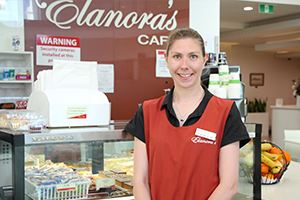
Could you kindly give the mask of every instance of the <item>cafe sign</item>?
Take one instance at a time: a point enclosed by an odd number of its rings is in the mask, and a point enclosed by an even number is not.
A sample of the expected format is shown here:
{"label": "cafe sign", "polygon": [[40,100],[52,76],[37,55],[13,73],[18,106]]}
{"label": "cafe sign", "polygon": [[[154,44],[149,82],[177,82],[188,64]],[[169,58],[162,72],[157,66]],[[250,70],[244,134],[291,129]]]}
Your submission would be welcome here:
{"label": "cafe sign", "polygon": [[[134,11],[125,14],[120,10],[115,11],[113,10],[106,10],[101,8],[88,11],[90,7],[94,0],[86,0],[82,8],[75,4],[73,0],[61,0],[52,2],[48,4],[45,2],[39,0],[35,0],[37,5],[41,9],[45,9],[45,15],[48,21],[49,21],[59,28],[62,29],[71,29],[72,27],[70,24],[74,22],[79,26],[86,25],[90,27],[94,26],[97,27],[109,27],[113,26],[117,28],[123,27],[127,29],[133,28],[140,29],[147,27],[151,28],[153,30],[165,30],[169,31],[174,30],[177,26],[177,22],[176,17],[178,13],[178,10],[174,10],[173,12],[153,14],[144,12],[140,14]],[[137,37],[137,41],[142,45],[150,45],[154,43],[161,46],[166,39],[165,37],[156,37],[155,35],[151,38],[144,34]],[[63,15],[63,12],[67,9],[72,9],[76,11],[69,18],[62,21],[59,17]],[[173,0],[165,0],[167,9],[171,9],[173,4]]]}

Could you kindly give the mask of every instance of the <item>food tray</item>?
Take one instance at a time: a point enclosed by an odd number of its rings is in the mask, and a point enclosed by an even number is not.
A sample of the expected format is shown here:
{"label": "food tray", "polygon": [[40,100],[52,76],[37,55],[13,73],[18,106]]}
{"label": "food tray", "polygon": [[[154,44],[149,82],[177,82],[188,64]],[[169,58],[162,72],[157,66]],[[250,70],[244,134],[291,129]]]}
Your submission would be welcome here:
{"label": "food tray", "polygon": [[92,183],[90,181],[80,182],[68,184],[62,184],[48,185],[38,186],[35,184],[31,182],[26,178],[25,179],[25,194],[32,199],[37,200],[57,200],[78,199],[83,199],[88,197],[90,183]]}

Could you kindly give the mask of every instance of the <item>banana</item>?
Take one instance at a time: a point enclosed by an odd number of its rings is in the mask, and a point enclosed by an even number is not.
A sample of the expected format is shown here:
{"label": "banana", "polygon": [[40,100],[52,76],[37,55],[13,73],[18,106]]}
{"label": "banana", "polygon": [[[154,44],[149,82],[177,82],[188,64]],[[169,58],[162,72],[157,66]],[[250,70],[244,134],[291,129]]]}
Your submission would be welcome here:
{"label": "banana", "polygon": [[271,149],[272,147],[273,146],[269,143],[262,143],[261,146],[261,150],[264,151],[262,150],[266,151]]}
{"label": "banana", "polygon": [[261,162],[265,163],[265,164],[271,168],[272,173],[278,173],[281,169],[282,168],[278,165],[272,160],[263,154],[261,154]]}
{"label": "banana", "polygon": [[280,154],[274,154],[264,151],[262,151],[262,155],[263,154],[269,158],[275,161],[276,160],[282,155],[282,153]]}
{"label": "banana", "polygon": [[273,168],[277,166],[275,162],[263,154],[261,154],[261,162],[262,162],[271,168]]}
{"label": "banana", "polygon": [[276,159],[275,164],[278,166],[275,168],[271,169],[272,173],[279,173],[281,170],[283,166],[281,162],[277,160]]}

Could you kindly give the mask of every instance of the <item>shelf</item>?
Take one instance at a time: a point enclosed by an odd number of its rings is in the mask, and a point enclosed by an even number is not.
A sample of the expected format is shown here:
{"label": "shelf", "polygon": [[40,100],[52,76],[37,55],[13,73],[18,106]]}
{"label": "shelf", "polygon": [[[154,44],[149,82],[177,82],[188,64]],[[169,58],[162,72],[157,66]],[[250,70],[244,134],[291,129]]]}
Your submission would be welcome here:
{"label": "shelf", "polygon": [[22,83],[23,85],[23,83],[28,84],[26,83],[30,84],[33,82],[30,80],[21,80],[19,81],[0,81],[0,84],[18,84]]}
{"label": "shelf", "polygon": [[1,71],[12,69],[10,70],[15,70],[15,75],[22,74],[23,74],[28,71],[31,75],[31,80],[24,79],[22,80],[18,80],[14,79],[14,80],[7,78],[0,80],[0,96],[3,97],[7,97],[22,96],[26,97],[30,95],[34,88],[34,81],[33,77],[34,73],[34,69],[33,52],[19,51],[0,51],[0,70],[3,70]]}

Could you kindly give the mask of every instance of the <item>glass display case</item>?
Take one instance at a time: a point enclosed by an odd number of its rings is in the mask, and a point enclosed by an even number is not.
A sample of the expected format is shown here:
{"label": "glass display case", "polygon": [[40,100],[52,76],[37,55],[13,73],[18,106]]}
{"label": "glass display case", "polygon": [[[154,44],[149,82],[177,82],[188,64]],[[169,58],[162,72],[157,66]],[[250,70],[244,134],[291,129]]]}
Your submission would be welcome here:
{"label": "glass display case", "polygon": [[[124,131],[125,122],[119,122],[103,127],[92,127],[43,129],[43,130],[32,132],[13,132],[7,129],[0,129],[0,168],[1,172],[0,187],[0,199],[15,199],[19,200],[26,199],[95,199],[127,199],[134,200],[132,191],[133,187],[132,181],[133,175],[133,155],[134,141],[132,136]],[[239,184],[238,193],[234,199],[241,199],[246,198],[261,199],[261,177],[260,164],[261,124],[246,124],[247,131],[254,141],[253,155],[253,184],[249,183],[245,183],[245,175],[240,170]]]}
{"label": "glass display case", "polygon": [[0,130],[0,143],[1,147],[0,156],[0,167],[1,171],[0,190],[0,199],[92,199],[106,199],[123,197],[127,199],[133,199],[132,194],[133,182],[132,184],[133,170],[133,155],[134,141],[131,135],[123,131],[125,123],[119,122],[103,127],[58,128],[52,129],[43,129],[39,131],[31,132],[13,132],[3,129]]}

